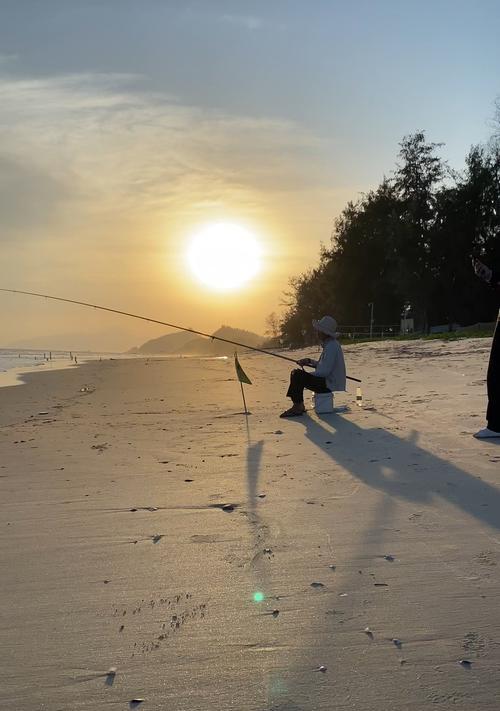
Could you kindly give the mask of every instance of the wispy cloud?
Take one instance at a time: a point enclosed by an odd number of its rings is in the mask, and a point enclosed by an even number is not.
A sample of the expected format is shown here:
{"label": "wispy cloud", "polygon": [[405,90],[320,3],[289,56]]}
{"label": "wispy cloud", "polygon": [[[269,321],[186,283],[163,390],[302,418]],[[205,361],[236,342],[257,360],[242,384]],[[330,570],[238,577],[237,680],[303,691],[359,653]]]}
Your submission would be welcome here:
{"label": "wispy cloud", "polygon": [[20,58],[17,54],[4,54],[0,53],[0,66],[5,65],[11,64],[15,62]]}
{"label": "wispy cloud", "polygon": [[[70,201],[72,211],[77,203],[90,213],[116,211],[142,214],[165,211],[182,214],[208,201],[214,204],[234,202],[251,210],[273,190],[295,189],[315,181],[312,173],[304,170],[303,155],[320,156],[321,141],[291,121],[230,115],[224,112],[208,111],[176,102],[174,97],[148,92],[135,75],[85,74],[34,79],[15,79],[0,75],[0,100],[2,104],[0,154],[50,187],[50,199],[56,200],[54,185],[62,185],[61,200]],[[3,181],[9,180],[9,170],[3,172]]]}
{"label": "wispy cloud", "polygon": [[[58,205],[68,197],[67,189],[64,183],[52,177],[44,171],[37,169],[32,163],[28,163],[0,154],[0,207],[1,223],[4,229],[7,226],[14,229],[23,229],[38,230],[51,223],[57,212]],[[0,238],[2,233],[0,229]]]}
{"label": "wispy cloud", "polygon": [[187,7],[182,10],[179,17],[186,22],[191,22],[202,23],[211,26],[217,25],[222,26],[224,25],[250,32],[266,29],[270,29],[274,31],[282,31],[286,30],[286,23],[282,22],[276,22],[269,18],[250,14],[234,13],[225,13],[221,14],[213,11],[208,4],[196,7]]}
{"label": "wispy cloud", "polygon": [[246,15],[225,14],[221,16],[221,22],[241,27],[252,31],[257,30],[262,27],[264,23],[262,19],[258,17]]}

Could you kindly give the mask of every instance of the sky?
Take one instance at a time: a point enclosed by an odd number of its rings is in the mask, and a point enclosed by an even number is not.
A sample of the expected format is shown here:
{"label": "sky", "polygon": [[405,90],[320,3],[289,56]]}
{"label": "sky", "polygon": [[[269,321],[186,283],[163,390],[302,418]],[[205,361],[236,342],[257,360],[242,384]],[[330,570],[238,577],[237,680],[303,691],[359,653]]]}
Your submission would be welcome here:
{"label": "sky", "polygon": [[[440,155],[461,170],[470,147],[489,139],[496,98],[500,95],[500,4],[495,0],[361,0],[351,3],[334,0],[0,0],[0,287],[35,291],[91,302],[210,332],[224,324],[264,333],[266,315],[282,311],[289,278],[317,265],[321,244],[328,244],[335,220],[348,201],[373,188],[394,169],[402,137],[423,129],[430,141],[445,142]],[[104,313],[21,296],[0,294],[2,321],[1,346],[124,350],[170,330]],[[219,293],[200,283],[187,267],[186,254],[192,236],[218,222],[233,223],[256,235],[263,255],[261,273],[239,289]]]}

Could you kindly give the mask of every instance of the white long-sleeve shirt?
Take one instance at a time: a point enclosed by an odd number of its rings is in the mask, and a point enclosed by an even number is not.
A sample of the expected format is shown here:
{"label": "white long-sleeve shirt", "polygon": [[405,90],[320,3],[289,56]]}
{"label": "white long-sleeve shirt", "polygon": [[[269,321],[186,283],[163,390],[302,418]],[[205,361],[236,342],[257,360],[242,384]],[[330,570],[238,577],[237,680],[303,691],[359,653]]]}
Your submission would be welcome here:
{"label": "white long-sleeve shirt", "polygon": [[327,386],[331,391],[346,391],[346,374],[345,363],[342,349],[337,339],[330,338],[324,342],[322,352],[318,361],[311,359],[311,363],[315,368],[314,375],[325,378]]}

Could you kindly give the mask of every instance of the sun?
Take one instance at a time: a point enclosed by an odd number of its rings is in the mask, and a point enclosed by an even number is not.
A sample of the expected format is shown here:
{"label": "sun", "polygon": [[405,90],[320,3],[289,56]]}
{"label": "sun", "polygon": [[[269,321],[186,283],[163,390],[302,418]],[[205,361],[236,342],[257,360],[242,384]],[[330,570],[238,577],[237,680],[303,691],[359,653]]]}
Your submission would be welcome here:
{"label": "sun", "polygon": [[193,236],[187,251],[187,261],[192,272],[199,281],[214,290],[225,291],[239,288],[256,276],[261,268],[261,248],[254,234],[239,225],[228,223],[215,223],[204,228]]}

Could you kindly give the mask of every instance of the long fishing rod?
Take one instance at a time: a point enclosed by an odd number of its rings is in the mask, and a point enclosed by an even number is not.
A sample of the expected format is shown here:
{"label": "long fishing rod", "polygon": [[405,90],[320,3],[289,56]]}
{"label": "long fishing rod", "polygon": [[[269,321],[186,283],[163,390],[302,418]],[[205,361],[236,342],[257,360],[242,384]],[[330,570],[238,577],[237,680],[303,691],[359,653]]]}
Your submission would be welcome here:
{"label": "long fishing rod", "polygon": [[[182,327],[177,325],[111,308],[86,302],[33,292],[3,288],[0,288],[1,292],[20,294],[27,295],[74,304],[118,314],[141,320],[166,326],[179,330],[202,336],[245,348],[292,362],[298,364],[296,360],[283,355],[274,353],[264,349],[254,347],[218,336],[205,333],[194,329]],[[362,381],[353,377],[345,376],[349,379],[358,382]]]}

